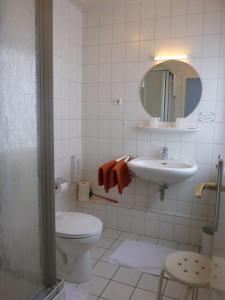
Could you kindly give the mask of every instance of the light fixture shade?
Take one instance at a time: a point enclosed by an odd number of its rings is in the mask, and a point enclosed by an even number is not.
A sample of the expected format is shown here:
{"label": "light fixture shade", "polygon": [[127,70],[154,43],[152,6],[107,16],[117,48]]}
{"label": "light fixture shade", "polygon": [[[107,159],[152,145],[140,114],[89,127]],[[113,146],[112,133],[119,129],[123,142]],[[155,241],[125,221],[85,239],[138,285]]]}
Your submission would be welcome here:
{"label": "light fixture shade", "polygon": [[171,55],[159,56],[155,56],[154,59],[155,61],[159,61],[172,60],[180,60],[187,59],[190,57],[186,54],[182,54],[178,55]]}

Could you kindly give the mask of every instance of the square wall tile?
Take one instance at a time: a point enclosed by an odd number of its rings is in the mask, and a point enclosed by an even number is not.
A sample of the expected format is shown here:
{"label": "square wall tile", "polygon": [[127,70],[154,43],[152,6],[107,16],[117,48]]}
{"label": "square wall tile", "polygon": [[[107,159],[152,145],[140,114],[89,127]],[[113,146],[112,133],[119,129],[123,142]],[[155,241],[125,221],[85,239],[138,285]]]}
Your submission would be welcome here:
{"label": "square wall tile", "polygon": [[201,35],[203,32],[203,14],[194,14],[192,15],[188,15],[187,22],[187,34],[191,36],[192,35]]}
{"label": "square wall tile", "polygon": [[172,15],[174,16],[181,15],[185,15],[187,12],[187,0],[172,0]]}
{"label": "square wall tile", "polygon": [[188,10],[189,14],[193,14],[202,13],[204,10],[204,0],[188,0]]}
{"label": "square wall tile", "polygon": [[126,5],[121,4],[117,4],[113,6],[113,23],[125,23],[126,19]]}
{"label": "square wall tile", "polygon": [[155,1],[153,0],[146,0],[141,2],[141,20],[150,19],[154,18],[155,16]]}
{"label": "square wall tile", "polygon": [[145,20],[141,21],[140,38],[140,40],[153,40],[154,38],[155,21],[154,19],[149,19],[151,20]]}
{"label": "square wall tile", "polygon": [[186,17],[182,16],[176,16],[171,18],[171,36],[174,37],[181,37],[185,36],[186,32]]}
{"label": "square wall tile", "polygon": [[101,27],[100,28],[100,44],[108,44],[112,43],[113,35],[113,30],[112,25],[105,25]]}
{"label": "square wall tile", "polygon": [[131,229],[132,233],[140,234],[144,234],[143,233],[145,229],[145,223],[143,217],[142,219],[140,218],[134,218],[133,216],[131,223]]}
{"label": "square wall tile", "polygon": [[126,24],[126,41],[128,42],[132,42],[139,41],[140,35],[140,22],[134,21],[135,22],[130,22]]}
{"label": "square wall tile", "polygon": [[160,221],[159,232],[159,237],[162,238],[170,240],[173,240],[174,236],[174,227],[173,223],[161,222]]}
{"label": "square wall tile", "polygon": [[115,238],[115,239],[119,237],[121,233],[120,231],[115,230],[108,228],[106,228],[105,230],[104,228],[103,235],[110,238]]}
{"label": "square wall tile", "polygon": [[131,228],[131,217],[129,216],[123,215],[119,215],[118,224],[118,229],[124,231],[130,232]]}
{"label": "square wall tile", "polygon": [[212,152],[213,148],[212,144],[198,144],[197,147],[197,162],[199,163],[203,163],[210,164],[212,161]]}
{"label": "square wall tile", "polygon": [[127,20],[128,22],[135,21],[139,21],[140,19],[140,7],[139,3],[128,3],[127,6],[127,15],[126,13]]}
{"label": "square wall tile", "polygon": [[[181,224],[171,219],[142,216],[137,211],[149,208],[173,213],[207,215],[210,209],[208,202],[203,205],[195,202],[193,189],[196,182],[210,180],[215,172],[214,166],[218,154],[223,152],[225,90],[224,85],[225,72],[224,53],[225,14],[220,0],[143,0],[123,3],[100,4],[96,7],[86,7],[83,15],[70,3],[60,12],[61,3],[56,3],[54,23],[54,52],[55,135],[56,169],[58,174],[69,173],[68,157],[82,147],[82,168],[83,180],[90,180],[95,191],[104,194],[97,186],[97,169],[99,164],[126,153],[134,156],[159,156],[162,146],[168,145],[171,155],[198,162],[198,170],[196,175],[186,182],[170,188],[167,192],[167,198],[163,204],[159,199],[158,187],[151,186],[140,180],[133,180],[132,184],[126,189],[123,195],[119,195],[116,189],[112,190],[108,196],[120,200],[120,205],[129,208],[120,210],[116,207],[102,209],[98,206],[92,207],[83,207],[82,209],[103,219],[106,226],[139,234],[187,242],[188,238],[193,243],[200,243],[200,230],[184,222]],[[175,135],[149,134],[134,129],[136,122],[150,121],[150,117],[144,110],[139,100],[139,86],[144,75],[153,65],[151,56],[167,53],[190,53],[190,64],[194,66],[200,75],[203,85],[202,99],[198,107],[186,120],[189,124],[198,123],[198,112],[216,112],[216,124],[213,128],[209,123],[201,123],[199,132],[192,135]],[[120,242],[113,242],[114,238],[103,234],[103,238],[113,239],[109,242],[101,240],[99,245],[107,250],[110,246],[116,248]],[[123,103],[120,107],[113,104],[113,98],[121,98]],[[144,298],[146,295],[137,290],[137,295]],[[101,256],[99,248],[95,256]],[[83,46],[80,42],[83,37]],[[153,297],[154,293],[148,296]]]}
{"label": "square wall tile", "polygon": [[158,238],[159,234],[159,221],[155,220],[147,220],[146,218],[145,223],[145,235]]}
{"label": "square wall tile", "polygon": [[209,12],[204,15],[204,33],[207,34],[216,34],[220,32],[221,20],[221,13],[219,12]]}
{"label": "square wall tile", "polygon": [[157,0],[156,3],[156,17],[165,17],[170,16],[171,12],[171,0]]}
{"label": "square wall tile", "polygon": [[124,23],[117,23],[119,24],[115,23],[117,24],[113,24],[113,43],[117,43],[124,42],[126,39],[126,24]]}
{"label": "square wall tile", "polygon": [[156,23],[155,38],[157,39],[161,39],[168,38],[170,34],[170,18],[163,17],[165,18],[160,18],[156,19]]}

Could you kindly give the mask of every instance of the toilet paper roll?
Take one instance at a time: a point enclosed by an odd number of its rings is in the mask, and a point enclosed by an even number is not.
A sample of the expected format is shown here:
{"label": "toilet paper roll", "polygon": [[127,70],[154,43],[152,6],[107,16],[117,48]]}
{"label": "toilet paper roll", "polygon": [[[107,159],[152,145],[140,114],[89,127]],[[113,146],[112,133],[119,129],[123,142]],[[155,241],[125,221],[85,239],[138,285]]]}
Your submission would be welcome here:
{"label": "toilet paper roll", "polygon": [[91,182],[80,182],[78,185],[78,201],[85,202],[89,201],[89,196],[91,188],[90,183]]}
{"label": "toilet paper roll", "polygon": [[63,192],[67,190],[68,188],[68,183],[66,182],[61,182],[63,183],[58,183],[57,185],[57,189],[55,189],[59,192]]}

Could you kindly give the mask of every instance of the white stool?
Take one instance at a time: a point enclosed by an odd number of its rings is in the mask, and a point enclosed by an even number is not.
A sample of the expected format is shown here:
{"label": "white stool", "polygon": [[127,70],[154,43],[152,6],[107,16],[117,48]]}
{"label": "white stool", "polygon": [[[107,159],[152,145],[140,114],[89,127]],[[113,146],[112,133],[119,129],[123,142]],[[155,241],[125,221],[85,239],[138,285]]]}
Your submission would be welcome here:
{"label": "white stool", "polygon": [[164,263],[164,267],[160,275],[160,280],[158,289],[157,300],[161,300],[162,289],[164,276],[165,272],[175,280],[187,286],[188,288],[186,293],[184,299],[188,299],[192,291],[194,291],[194,299],[197,300],[198,298],[198,288],[209,288],[210,274],[211,261],[209,258],[197,253],[181,251],[177,251],[167,256]]}

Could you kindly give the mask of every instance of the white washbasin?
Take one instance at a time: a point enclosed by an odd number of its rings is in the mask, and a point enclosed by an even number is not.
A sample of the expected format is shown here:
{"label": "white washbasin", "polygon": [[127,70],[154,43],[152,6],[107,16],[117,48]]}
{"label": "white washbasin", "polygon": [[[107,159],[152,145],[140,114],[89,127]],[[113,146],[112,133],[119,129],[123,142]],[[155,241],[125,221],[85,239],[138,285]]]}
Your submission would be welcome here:
{"label": "white washbasin", "polygon": [[163,160],[144,157],[141,157],[128,162],[128,166],[132,172],[133,171],[136,176],[149,181],[154,182],[161,184],[177,183],[182,181],[191,177],[196,173],[197,169],[197,164],[183,160]]}

